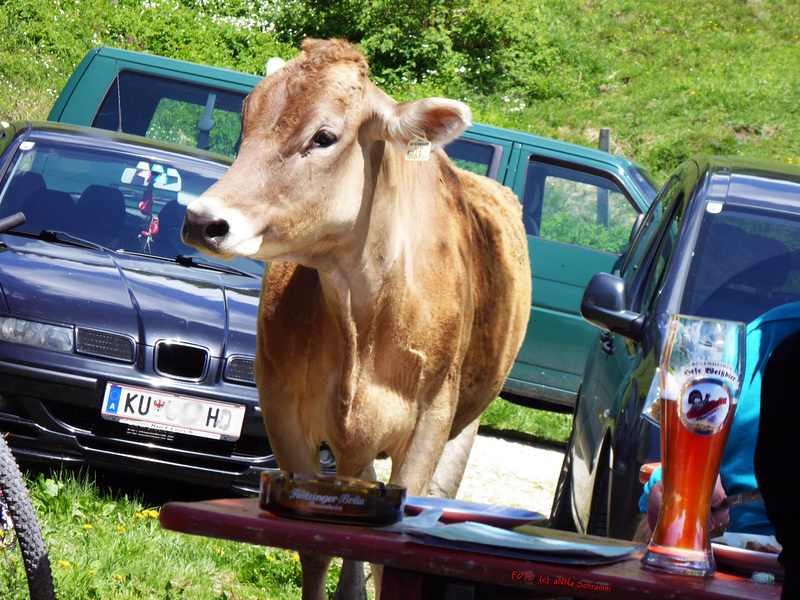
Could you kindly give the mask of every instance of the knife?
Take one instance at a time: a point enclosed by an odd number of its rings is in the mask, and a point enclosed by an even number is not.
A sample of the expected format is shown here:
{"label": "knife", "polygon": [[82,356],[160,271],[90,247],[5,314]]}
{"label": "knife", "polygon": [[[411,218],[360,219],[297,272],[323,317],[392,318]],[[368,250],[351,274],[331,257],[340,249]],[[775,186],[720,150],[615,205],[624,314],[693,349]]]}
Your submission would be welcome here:
{"label": "knife", "polygon": [[755,503],[763,501],[763,497],[759,488],[755,488],[739,494],[729,496],[718,506],[711,507],[711,512],[715,512],[741,505]]}

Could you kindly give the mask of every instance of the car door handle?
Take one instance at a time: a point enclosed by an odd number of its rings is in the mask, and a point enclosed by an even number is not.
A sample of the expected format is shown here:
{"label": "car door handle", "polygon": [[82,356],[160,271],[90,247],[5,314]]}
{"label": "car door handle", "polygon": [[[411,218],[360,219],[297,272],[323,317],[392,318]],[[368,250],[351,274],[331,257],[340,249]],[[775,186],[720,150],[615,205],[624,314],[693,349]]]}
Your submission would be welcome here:
{"label": "car door handle", "polygon": [[611,356],[615,354],[615,350],[614,341],[612,336],[610,332],[603,332],[600,337],[601,344],[602,350],[606,355]]}

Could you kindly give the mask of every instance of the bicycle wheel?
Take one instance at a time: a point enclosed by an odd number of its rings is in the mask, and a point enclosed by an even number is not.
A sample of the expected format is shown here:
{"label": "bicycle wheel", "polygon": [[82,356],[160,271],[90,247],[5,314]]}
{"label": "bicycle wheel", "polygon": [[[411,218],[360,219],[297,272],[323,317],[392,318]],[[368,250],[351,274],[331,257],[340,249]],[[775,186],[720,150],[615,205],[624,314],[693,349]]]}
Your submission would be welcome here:
{"label": "bicycle wheel", "polygon": [[29,493],[15,460],[4,439],[0,436],[0,598],[12,600],[54,600],[54,589],[50,564],[39,521],[32,504]]}

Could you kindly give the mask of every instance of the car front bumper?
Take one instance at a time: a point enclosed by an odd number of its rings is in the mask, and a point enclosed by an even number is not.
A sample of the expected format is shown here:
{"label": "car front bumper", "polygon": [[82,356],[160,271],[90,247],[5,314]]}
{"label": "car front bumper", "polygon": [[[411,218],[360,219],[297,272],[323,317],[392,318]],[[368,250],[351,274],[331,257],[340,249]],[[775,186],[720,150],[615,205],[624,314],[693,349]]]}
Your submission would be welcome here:
{"label": "car front bumper", "polygon": [[251,493],[258,492],[262,471],[278,469],[269,443],[257,402],[248,402],[241,436],[235,441],[212,440],[184,434],[156,431],[103,419],[100,413],[105,385],[105,379],[0,360],[0,430],[7,434],[7,440],[15,455],[22,460],[52,463],[80,463]]}

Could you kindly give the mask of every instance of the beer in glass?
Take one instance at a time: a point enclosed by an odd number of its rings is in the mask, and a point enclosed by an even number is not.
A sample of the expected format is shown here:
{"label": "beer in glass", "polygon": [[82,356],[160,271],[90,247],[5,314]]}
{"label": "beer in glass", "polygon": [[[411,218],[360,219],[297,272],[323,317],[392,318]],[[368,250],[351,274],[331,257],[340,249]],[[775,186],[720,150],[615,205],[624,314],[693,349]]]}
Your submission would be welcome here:
{"label": "beer in glass", "polygon": [[712,496],[737,403],[744,366],[745,324],[674,315],[668,321],[659,370],[659,399],[661,406],[662,483],[663,489],[662,502],[656,527],[642,562],[646,567],[673,573],[711,577],[716,572],[709,536],[709,519]]}

